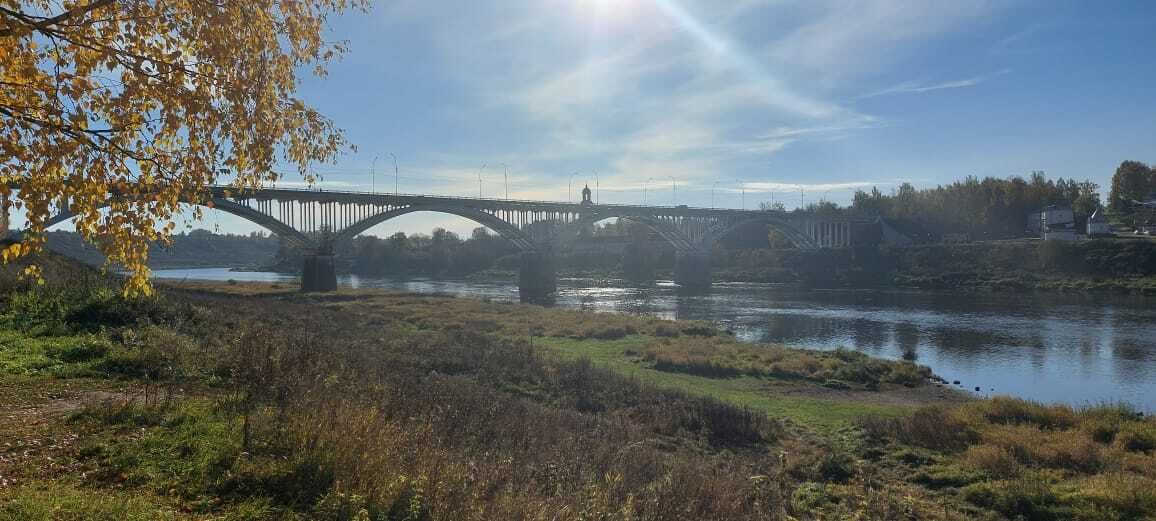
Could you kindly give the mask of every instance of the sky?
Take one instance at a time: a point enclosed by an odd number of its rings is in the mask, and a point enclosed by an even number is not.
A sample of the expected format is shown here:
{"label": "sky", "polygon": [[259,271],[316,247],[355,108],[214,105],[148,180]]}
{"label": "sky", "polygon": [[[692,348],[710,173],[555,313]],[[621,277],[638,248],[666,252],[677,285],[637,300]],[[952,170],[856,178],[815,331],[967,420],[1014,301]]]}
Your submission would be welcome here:
{"label": "sky", "polygon": [[[825,199],[847,205],[855,189],[877,187],[886,193],[904,181],[927,188],[971,175],[1005,177],[1042,170],[1052,177],[1093,179],[1106,191],[1114,168],[1124,159],[1156,162],[1156,2],[905,0],[512,0],[494,1],[380,0],[367,13],[353,12],[332,21],[330,38],[347,40],[351,50],[321,78],[304,76],[299,95],[336,121],[359,150],[343,155],[336,165],[317,165],[323,189],[393,191],[395,187],[402,193],[478,196],[500,197],[526,199],[574,200],[587,182],[602,202],[755,208],[761,201],[783,201],[788,208]],[[426,232],[439,225],[464,234],[477,225],[459,218],[421,212],[379,226],[369,233]],[[200,227],[245,234],[256,226],[212,211]],[[290,176],[281,186],[300,182]]]}

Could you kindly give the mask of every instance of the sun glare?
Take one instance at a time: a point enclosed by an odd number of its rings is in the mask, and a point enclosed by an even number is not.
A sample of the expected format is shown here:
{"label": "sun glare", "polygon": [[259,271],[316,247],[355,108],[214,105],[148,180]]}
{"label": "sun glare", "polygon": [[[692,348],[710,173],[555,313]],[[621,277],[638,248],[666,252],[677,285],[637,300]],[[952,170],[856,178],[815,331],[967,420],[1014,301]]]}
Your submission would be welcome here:
{"label": "sun glare", "polygon": [[638,2],[635,0],[579,0],[581,4],[598,18],[606,20],[619,20],[627,18]]}

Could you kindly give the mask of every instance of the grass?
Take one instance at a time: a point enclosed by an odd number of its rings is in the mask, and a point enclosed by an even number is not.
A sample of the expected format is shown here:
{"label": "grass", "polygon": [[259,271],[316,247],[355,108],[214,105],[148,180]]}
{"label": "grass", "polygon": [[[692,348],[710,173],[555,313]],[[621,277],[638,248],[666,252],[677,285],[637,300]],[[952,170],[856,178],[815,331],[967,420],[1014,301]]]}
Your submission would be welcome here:
{"label": "grass", "polygon": [[0,519],[677,519],[1141,519],[1152,514],[1153,424],[1118,406],[1078,410],[1005,399],[939,403],[926,409],[893,399],[933,394],[924,371],[910,364],[879,361],[848,352],[826,353],[742,344],[708,324],[577,312],[452,298],[359,292],[312,296],[265,286],[240,284],[165,290],[157,301],[127,303],[103,294],[19,287],[0,321],[0,411],[0,436],[16,441],[0,446]]}
{"label": "grass", "polygon": [[940,488],[954,489],[975,506],[996,511],[1012,519],[1052,520],[1069,519],[1150,519],[1156,509],[1156,443],[1156,420],[1146,419],[1124,406],[1110,405],[1078,409],[1060,405],[1046,405],[1005,397],[999,397],[950,408],[930,408],[900,419],[863,421],[866,429],[877,442],[919,446],[933,451],[934,466],[919,472],[916,479]]}
{"label": "grass", "polygon": [[825,433],[830,433],[846,427],[859,417],[866,416],[897,417],[909,412],[907,407],[852,402],[844,400],[827,400],[782,394],[775,391],[776,380],[755,376],[738,376],[723,378],[709,378],[690,373],[656,369],[655,364],[638,355],[650,341],[647,337],[636,335],[617,340],[592,342],[585,340],[551,337],[536,340],[541,345],[553,350],[564,358],[573,360],[588,359],[617,373],[652,385],[691,392],[762,412],[774,418],[785,418]]}

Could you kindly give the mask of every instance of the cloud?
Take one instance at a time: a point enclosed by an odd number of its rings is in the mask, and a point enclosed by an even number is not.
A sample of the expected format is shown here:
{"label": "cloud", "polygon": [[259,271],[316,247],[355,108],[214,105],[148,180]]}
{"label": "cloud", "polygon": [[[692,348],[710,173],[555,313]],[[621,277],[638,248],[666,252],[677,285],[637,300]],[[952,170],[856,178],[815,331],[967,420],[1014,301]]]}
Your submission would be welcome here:
{"label": "cloud", "polygon": [[901,94],[918,94],[941,90],[965,88],[976,86],[995,77],[1010,73],[1011,69],[1005,69],[996,73],[989,75],[929,84],[913,82],[906,82],[878,91],[861,96],[857,99],[866,99],[881,96]]}
{"label": "cloud", "polygon": [[[796,193],[800,191],[812,193],[834,191],[849,191],[881,186],[890,186],[898,183],[892,182],[866,181],[856,181],[854,182],[820,183],[792,183],[770,182],[749,182],[743,183],[742,187],[749,193],[794,192]],[[737,191],[732,188],[727,191]]]}
{"label": "cloud", "polygon": [[[782,0],[738,0],[721,4],[710,0],[649,0],[618,3],[630,12],[597,13],[576,0],[510,0],[500,6],[432,0],[400,0],[387,9],[394,28],[421,27],[417,37],[426,39],[443,75],[470,98],[454,116],[462,127],[500,119],[508,133],[482,145],[450,142],[438,143],[439,155],[424,154],[420,162],[430,166],[426,179],[403,181],[403,186],[462,194],[476,193],[476,164],[507,162],[522,178],[511,181],[511,198],[564,199],[570,172],[599,172],[604,190],[640,191],[649,179],[675,177],[689,188],[738,177],[758,181],[755,174],[739,175],[757,163],[807,141],[834,141],[887,124],[847,103],[846,92],[862,88],[848,79],[865,71],[878,72],[912,43],[952,32],[991,13],[991,4],[966,0],[930,5],[893,0],[787,2]],[[962,87],[974,78],[936,84],[902,84],[887,94]],[[501,185],[501,174],[487,173],[484,190],[488,195]],[[759,30],[750,29],[757,17]],[[813,81],[817,74],[829,81]]]}
{"label": "cloud", "polygon": [[999,4],[984,0],[960,0],[948,2],[913,2],[905,0],[860,0],[856,1],[820,0],[806,4],[798,15],[803,21],[787,35],[772,42],[767,46],[767,55],[777,62],[813,74],[829,82],[875,70],[902,56],[904,52],[912,48],[909,44],[956,31],[991,14]]}

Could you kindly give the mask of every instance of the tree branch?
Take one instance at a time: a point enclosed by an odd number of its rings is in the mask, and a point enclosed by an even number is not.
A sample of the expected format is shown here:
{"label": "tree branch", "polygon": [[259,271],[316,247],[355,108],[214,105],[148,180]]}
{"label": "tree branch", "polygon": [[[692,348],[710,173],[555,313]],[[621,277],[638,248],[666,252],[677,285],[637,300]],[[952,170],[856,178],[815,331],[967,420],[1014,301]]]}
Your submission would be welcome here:
{"label": "tree branch", "polygon": [[[8,15],[22,22],[33,31],[43,32],[49,27],[63,23],[77,17],[81,17],[97,9],[113,4],[117,0],[96,0],[91,3],[71,9],[53,17],[39,19],[21,12],[0,7],[0,12]],[[7,37],[15,34],[15,29],[9,28],[0,31],[0,37]]]}

